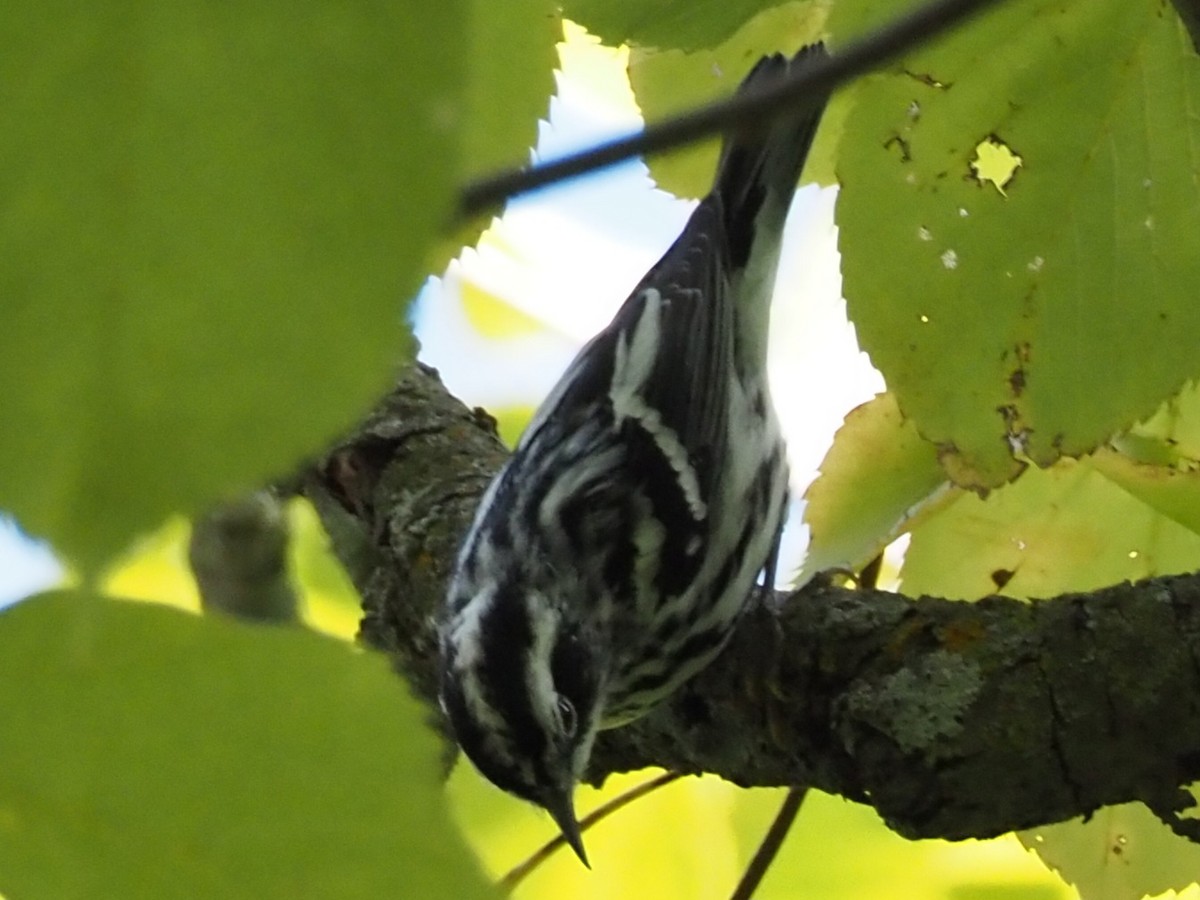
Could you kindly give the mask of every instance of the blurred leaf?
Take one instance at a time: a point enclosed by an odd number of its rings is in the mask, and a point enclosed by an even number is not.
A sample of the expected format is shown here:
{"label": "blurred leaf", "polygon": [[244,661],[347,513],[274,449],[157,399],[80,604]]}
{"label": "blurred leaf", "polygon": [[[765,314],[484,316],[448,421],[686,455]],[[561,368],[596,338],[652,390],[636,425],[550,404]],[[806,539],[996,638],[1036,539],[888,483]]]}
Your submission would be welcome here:
{"label": "blurred leaf", "polygon": [[903,591],[912,596],[923,594],[971,599],[999,592],[1016,597],[1048,597],[1067,591],[1087,591],[1128,580],[1194,570],[1200,555],[1200,537],[1130,495],[1097,472],[1088,462],[1064,461],[1050,470],[1028,469],[1019,480],[990,494],[986,500],[965,492],[945,508],[913,529],[902,572]]}
{"label": "blurred leaf", "polygon": [[[649,896],[693,900],[725,900],[736,884],[782,799],[783,790],[745,790],[711,776],[681,779],[626,808],[585,836],[594,868],[586,872],[567,852],[558,854],[516,893],[518,900]],[[797,823],[756,897],[765,900],[817,897],[828,900],[886,897],[890,900],[935,900],[998,897],[1025,900],[1068,900],[1068,890],[1011,836],[991,841],[909,841],[888,830],[871,808],[815,791],[806,799]],[[499,877],[556,833],[548,817],[485,783],[469,765],[461,764],[451,778],[450,793],[454,812],[494,877]],[[657,772],[643,771],[612,777],[601,791],[581,787],[577,804],[582,813],[654,777]]]}
{"label": "blurred leaf", "polygon": [[[538,134],[539,121],[546,117],[555,87],[553,74],[557,63],[556,42],[562,39],[562,19],[555,0],[470,0],[469,38],[463,55],[467,78],[465,113],[456,123],[462,134],[462,164],[459,176],[462,183],[503,170],[528,165]],[[499,208],[462,222],[441,242],[429,268],[440,272],[465,246],[474,245]]]}
{"label": "blurred leaf", "polygon": [[802,181],[815,183],[825,187],[837,185],[837,170],[838,150],[846,125],[857,96],[855,83],[839,89],[833,96],[825,110],[802,174]]}
{"label": "blurred leaf", "polygon": [[526,427],[537,410],[533,405],[512,405],[489,410],[497,422],[497,429],[502,440],[508,448],[515,447]]}
{"label": "blurred leaf", "polygon": [[517,337],[531,333],[536,334],[546,331],[546,325],[518,308],[504,298],[486,289],[465,274],[460,283],[461,300],[464,312],[470,324],[485,338],[498,339]]}
{"label": "blurred leaf", "polygon": [[[860,900],[865,897],[892,900],[1068,900],[1071,892],[1011,835],[988,841],[906,840],[888,829],[870,807],[811,790],[786,842],[754,900],[795,900],[800,897],[827,900]],[[748,861],[782,798],[783,790],[740,791],[733,818],[741,843],[741,862]]]}
{"label": "blurred leaf", "polygon": [[311,504],[305,499],[295,498],[287,505],[292,536],[289,549],[291,570],[301,596],[303,623],[314,629],[347,640],[354,640],[363,614],[360,597],[344,568],[332,551],[327,535]]}
{"label": "blurred leaf", "polygon": [[[629,74],[637,102],[649,123],[732,95],[742,79],[762,55],[779,51],[789,55],[820,37],[827,12],[826,0],[797,0],[768,8],[748,22],[719,46],[691,53],[675,49],[661,50],[655,46],[675,47],[671,44],[636,47],[630,53]],[[711,139],[648,160],[651,174],[658,186],[682,197],[701,197],[711,189],[718,156],[719,141]]]}
{"label": "blurred leaf", "polygon": [[34,4],[8,7],[0,33],[0,81],[6,120],[0,141],[0,285],[6,320],[0,332],[0,381],[5,397],[0,502],[90,573],[130,538],[175,510],[188,510],[277,473],[348,425],[385,386],[409,342],[399,325],[402,305],[425,277],[427,255],[447,214],[458,171],[456,123],[461,121],[464,54],[456,49],[464,19],[460,5],[263,3],[250,7],[188,3],[157,5],[119,1],[97,5]]}
{"label": "blurred leaf", "polygon": [[803,583],[818,572],[835,568],[857,572],[920,517],[952,500],[945,474],[938,464],[936,448],[921,438],[911,424],[905,421],[890,394],[883,394],[849,412],[806,495],[805,519],[812,533],[799,582]]}
{"label": "blurred leaf", "polygon": [[389,670],[386,660],[301,630],[251,626],[217,617],[203,618],[165,608],[60,594],[31,600],[0,614],[0,687],[5,719],[0,745],[0,869],[10,896],[34,898],[148,897],[477,897],[490,895],[446,815],[438,773],[439,742],[422,723],[425,714]]}
{"label": "blurred leaf", "polygon": [[[1192,237],[1200,231],[1200,187],[1193,176],[1200,121],[1191,114],[1200,95],[1200,62],[1174,12],[1156,3],[1014,0],[860,84],[839,150],[839,223],[846,296],[861,342],[922,435],[944,447],[943,463],[961,486],[994,487],[1017,475],[1023,453],[1040,465],[1087,452],[1153,410],[1200,370],[1196,355],[1180,334],[1200,333],[1200,261]],[[970,164],[985,141],[1007,147],[1024,162],[1001,192],[977,180]],[[835,6],[828,27],[839,37],[895,12],[894,2],[848,0]]]}
{"label": "blurred leaf", "polygon": [[775,8],[779,0],[649,0],[568,0],[563,4],[566,16],[582,25],[612,46],[628,43],[651,47],[674,48],[689,51],[713,46],[725,40],[761,11]]}
{"label": "blurred leaf", "polygon": [[[313,629],[348,640],[354,639],[362,613],[359,596],[338,560],[332,554],[325,531],[308,501],[296,497],[287,505],[292,538],[289,543],[289,567],[300,593],[303,622]],[[146,602],[160,603],[195,612],[200,611],[197,587],[187,558],[191,524],[180,516],[172,516],[158,529],[140,537],[105,570],[99,582],[101,590],[108,595]]]}
{"label": "blurred leaf", "polygon": [[[738,876],[735,840],[728,816],[737,788],[712,776],[684,779],[653,792],[587,832],[585,839],[594,869],[584,869],[569,851],[555,854],[529,878],[515,895],[519,900],[568,897],[577,900],[648,896],[661,900],[718,900],[727,896]],[[497,877],[524,859],[558,832],[547,815],[485,783],[465,762],[456,770],[449,789],[456,815],[493,876]],[[600,791],[582,785],[576,792],[576,808],[581,816],[613,797],[656,776],[657,772],[644,771],[611,777]]]}
{"label": "blurred leaf", "polygon": [[555,46],[562,38],[562,22],[557,3],[548,0],[508,0],[504,4],[483,0],[472,0],[470,42],[465,55],[468,68],[467,114],[461,124],[464,130],[463,174],[469,177],[526,164],[537,138],[539,120],[546,117],[555,84],[553,75],[558,59]]}
{"label": "blurred leaf", "polygon": [[[1024,844],[1037,852],[1049,865],[1078,890],[1082,900],[1138,900],[1144,896],[1179,890],[1195,884],[1200,870],[1200,847],[1173,833],[1141,804],[1131,803],[1099,810],[1085,822],[1077,820],[1022,832],[1019,836]],[[1186,894],[1193,900],[1198,895],[1194,888]]]}
{"label": "blurred leaf", "polygon": [[200,610],[198,589],[187,559],[188,546],[191,530],[190,522],[181,516],[171,516],[155,530],[140,536],[104,570],[98,586],[106,595],[141,601],[163,603],[194,612]]}

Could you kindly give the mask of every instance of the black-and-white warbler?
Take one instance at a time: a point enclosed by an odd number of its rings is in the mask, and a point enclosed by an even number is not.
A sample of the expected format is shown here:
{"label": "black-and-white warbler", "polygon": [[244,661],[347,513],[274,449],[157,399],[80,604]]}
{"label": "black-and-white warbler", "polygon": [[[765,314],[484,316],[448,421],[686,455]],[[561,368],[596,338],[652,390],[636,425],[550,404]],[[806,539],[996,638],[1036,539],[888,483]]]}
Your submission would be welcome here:
{"label": "black-and-white warbler", "polygon": [[[571,799],[587,764],[596,732],[637,719],[711,661],[725,644],[761,572],[772,578],[787,496],[787,462],[765,375],[770,307],[786,213],[828,96],[804,109],[725,138],[714,188],[695,210],[679,238],[636,287],[609,325],[584,347],[537,412],[509,461],[489,486],[457,560],[441,631],[441,700],[459,744],[483,774],[500,787],[549,810],[580,859],[587,862]],[[779,54],[759,60],[738,91],[754,91],[826,52],[817,44],[788,60]]]}

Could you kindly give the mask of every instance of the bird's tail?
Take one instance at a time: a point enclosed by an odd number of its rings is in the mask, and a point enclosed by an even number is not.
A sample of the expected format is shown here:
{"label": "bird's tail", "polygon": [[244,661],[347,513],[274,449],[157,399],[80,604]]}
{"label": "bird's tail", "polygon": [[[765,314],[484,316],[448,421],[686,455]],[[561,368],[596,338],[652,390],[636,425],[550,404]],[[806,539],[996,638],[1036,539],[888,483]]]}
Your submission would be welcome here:
{"label": "bird's tail", "polygon": [[[764,228],[780,230],[829,96],[827,91],[821,97],[812,97],[796,111],[782,111],[774,120],[759,127],[743,128],[727,136],[722,148],[714,190],[721,198],[725,228],[731,244],[731,262],[735,270],[745,267],[756,237]],[[828,57],[824,46],[818,43],[803,48],[789,60],[780,54],[763,57],[743,80],[737,91],[738,97],[755,92],[797,70]],[[763,212],[773,221],[759,221]]]}
{"label": "bird's tail", "polygon": [[[781,250],[784,224],[798,180],[829,98],[828,90],[793,110],[785,110],[759,127],[744,127],[728,134],[723,145],[712,197],[725,231],[729,285],[736,304],[737,333],[735,362],[742,373],[761,374],[766,366],[771,301]],[[778,54],[762,58],[745,78],[738,90],[738,96],[757,91],[799,69],[828,57],[823,46],[816,44],[803,48],[789,60]]]}

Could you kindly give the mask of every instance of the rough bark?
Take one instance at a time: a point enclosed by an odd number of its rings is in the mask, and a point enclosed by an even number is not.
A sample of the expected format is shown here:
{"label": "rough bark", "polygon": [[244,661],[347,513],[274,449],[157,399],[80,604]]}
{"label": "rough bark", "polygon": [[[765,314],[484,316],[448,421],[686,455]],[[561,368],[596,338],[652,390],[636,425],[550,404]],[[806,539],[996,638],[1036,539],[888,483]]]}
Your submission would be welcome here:
{"label": "rough bark", "polygon": [[[820,581],[748,614],[723,655],[668,702],[634,725],[601,734],[587,779],[597,783],[612,773],[655,765],[686,773],[712,772],[741,785],[809,785],[871,804],[895,830],[909,837],[984,837],[1088,814],[1101,806],[1140,799],[1176,830],[1189,835],[1195,820],[1178,817],[1191,798],[1178,786],[1200,778],[1200,578],[1181,575],[1030,603],[998,596],[971,603],[838,588]],[[308,473],[305,484],[364,599],[362,639],[393,656],[418,693],[436,710],[434,622],[460,537],[469,524],[476,501],[506,454],[487,414],[469,410],[446,392],[432,370],[414,365],[362,427]]]}

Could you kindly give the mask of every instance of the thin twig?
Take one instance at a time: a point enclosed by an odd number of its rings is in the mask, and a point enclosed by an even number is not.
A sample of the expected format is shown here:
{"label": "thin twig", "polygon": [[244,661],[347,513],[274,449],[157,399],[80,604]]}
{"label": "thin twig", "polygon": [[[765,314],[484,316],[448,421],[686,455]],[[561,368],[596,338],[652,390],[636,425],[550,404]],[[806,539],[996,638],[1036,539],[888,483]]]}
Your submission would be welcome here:
{"label": "thin twig", "polygon": [[[584,832],[603,819],[640,798],[682,777],[680,773],[666,772],[623,793],[597,808],[580,821],[580,831]],[[499,885],[504,893],[510,893],[555,851],[567,843],[561,834],[548,842],[523,862],[512,869],[500,880]]]}
{"label": "thin twig", "polygon": [[818,97],[917,45],[930,39],[1000,0],[932,0],[827,58],[807,66],[765,90],[710,103],[648,127],[639,132],[554,161],[527,168],[505,171],[467,184],[460,194],[460,216],[468,217],[516,196],[641,155],[664,151],[778,114],[783,108],[795,109],[810,97]]}
{"label": "thin twig", "polygon": [[[762,881],[779,851],[807,795],[809,788],[805,786],[789,789],[771,825],[731,896],[731,900],[750,900]],[[863,570],[858,577],[859,589],[875,589],[883,558],[879,553]]]}
{"label": "thin twig", "polygon": [[808,792],[808,787],[794,787],[789,789],[768,831],[746,869],[741,880],[732,894],[730,900],[750,900],[778,853],[793,823]]}

